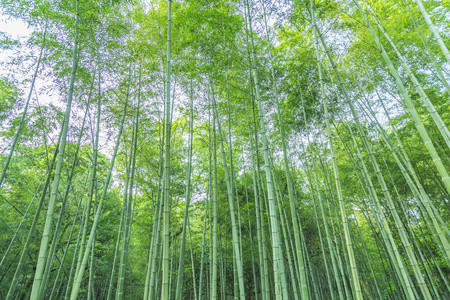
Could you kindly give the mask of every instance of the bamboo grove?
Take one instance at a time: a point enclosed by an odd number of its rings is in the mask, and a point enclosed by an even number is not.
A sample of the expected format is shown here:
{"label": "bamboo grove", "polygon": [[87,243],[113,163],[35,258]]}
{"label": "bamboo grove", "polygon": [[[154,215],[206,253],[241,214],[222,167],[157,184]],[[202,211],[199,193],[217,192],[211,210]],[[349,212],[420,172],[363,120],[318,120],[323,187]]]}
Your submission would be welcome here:
{"label": "bamboo grove", "polygon": [[293,0],[279,1],[249,0],[132,0],[1,0],[1,18],[25,24],[30,32],[17,36],[1,31],[0,114],[1,165],[0,186],[0,299],[175,299],[333,299],[450,299],[450,113],[449,1],[411,0]]}

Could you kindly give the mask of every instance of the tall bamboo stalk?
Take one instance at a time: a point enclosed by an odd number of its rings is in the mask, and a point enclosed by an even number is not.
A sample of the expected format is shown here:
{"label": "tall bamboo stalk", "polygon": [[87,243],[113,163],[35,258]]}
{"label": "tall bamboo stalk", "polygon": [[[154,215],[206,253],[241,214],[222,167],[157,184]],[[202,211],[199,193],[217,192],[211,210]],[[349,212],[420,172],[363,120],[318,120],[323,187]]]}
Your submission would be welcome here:
{"label": "tall bamboo stalk", "polygon": [[50,199],[48,203],[47,214],[41,241],[35,275],[32,288],[30,299],[37,300],[41,288],[41,284],[45,266],[47,255],[47,250],[50,238],[52,224],[56,201],[57,193],[61,176],[62,164],[63,166],[69,123],[74,87],[78,63],[78,50],[79,18],[79,0],[77,0],[75,9],[76,13],[74,42],[72,60],[72,65],[71,76],[69,85],[68,98],[66,107],[65,116],[62,126],[61,133],[62,131],[57,163],[55,169],[55,174],[53,180]]}
{"label": "tall bamboo stalk", "polygon": [[168,15],[167,38],[167,53],[166,88],[166,100],[165,131],[165,142],[164,179],[164,191],[163,195],[164,199],[163,204],[164,209],[162,242],[163,246],[162,263],[163,263],[162,270],[162,280],[161,299],[168,299],[169,295],[169,271],[170,273],[169,264],[169,237],[170,215],[170,154],[171,150],[170,145],[171,119],[170,93],[171,77],[171,32],[172,8],[172,0],[168,0]]}
{"label": "tall bamboo stalk", "polygon": [[447,62],[450,63],[450,53],[443,40],[433,23],[421,0],[414,0],[416,3],[426,23],[433,35]]}
{"label": "tall bamboo stalk", "polygon": [[234,203],[234,193],[231,186],[230,177],[228,171],[226,155],[220,121],[219,118],[217,108],[212,81],[210,78],[210,84],[211,96],[213,107],[213,112],[215,115],[219,135],[220,145],[225,176],[227,188],[227,192],[229,203],[231,220],[232,222],[233,251],[234,256],[235,254],[237,272],[238,276],[239,286],[239,291],[240,299],[243,300],[245,299],[245,289],[244,282],[243,269],[240,250],[239,243],[238,229],[236,221]]}
{"label": "tall bamboo stalk", "polygon": [[40,214],[45,200],[47,196],[47,190],[50,184],[50,181],[57,157],[58,157],[59,145],[60,145],[59,141],[61,134],[58,139],[58,143],[56,146],[54,155],[47,174],[46,182],[43,189],[40,200],[33,219],[33,222],[29,231],[24,245],[23,245],[21,254],[7,294],[6,300],[12,300],[15,296],[17,285],[22,274],[23,266],[25,262],[25,258],[28,253],[31,241],[37,229],[36,229]]}
{"label": "tall bamboo stalk", "polygon": [[[192,85],[192,81],[191,79],[190,96],[190,109],[189,132],[189,138],[188,143],[189,147],[188,154],[187,179],[186,187],[185,202],[184,221],[183,219],[182,237],[180,251],[180,257],[179,261],[178,270],[176,290],[175,300],[181,300],[181,294],[183,289],[184,277],[184,271],[185,249],[187,228],[189,209],[191,194],[191,185],[192,163],[193,136],[193,115],[194,109],[193,104]],[[196,298],[196,292],[195,295]]]}
{"label": "tall bamboo stalk", "polygon": [[[217,299],[217,277],[218,255],[218,204],[218,192],[217,167],[217,151],[216,124],[216,115],[213,107],[213,122],[212,126],[213,130],[213,137],[212,135],[213,143],[213,201],[212,240],[212,249],[211,264],[210,295],[210,299],[214,300]],[[210,103],[213,105],[215,103]],[[211,94],[211,98],[213,97]]]}

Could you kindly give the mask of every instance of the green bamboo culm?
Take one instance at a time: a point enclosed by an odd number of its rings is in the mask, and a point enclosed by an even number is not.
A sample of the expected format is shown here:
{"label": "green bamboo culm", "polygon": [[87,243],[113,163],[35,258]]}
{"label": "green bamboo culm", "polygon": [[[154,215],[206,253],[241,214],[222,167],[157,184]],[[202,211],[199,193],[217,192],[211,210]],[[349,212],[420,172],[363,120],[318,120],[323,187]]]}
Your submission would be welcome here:
{"label": "green bamboo culm", "polygon": [[212,136],[213,144],[213,198],[212,235],[212,249],[211,262],[210,291],[210,298],[213,300],[217,299],[217,285],[218,279],[217,279],[218,251],[218,192],[217,169],[217,148],[216,125],[216,115],[213,109],[213,122],[212,126],[213,130],[213,138]]}
{"label": "green bamboo culm", "polygon": [[170,90],[171,86],[171,33],[172,11],[172,0],[168,0],[168,10],[167,41],[167,60],[166,79],[165,120],[165,142],[164,177],[163,206],[164,210],[163,219],[163,225],[162,242],[163,246],[162,259],[162,278],[161,299],[169,299],[169,278],[170,274],[169,263],[169,237],[170,215],[170,143],[171,121]]}
{"label": "green bamboo culm", "polygon": [[[189,146],[188,160],[187,175],[187,179],[185,199],[185,207],[182,232],[182,237],[180,251],[180,256],[178,269],[177,282],[176,294],[175,299],[180,300],[182,295],[184,276],[184,267],[185,253],[186,235],[187,227],[190,201],[191,195],[191,184],[192,162],[193,140],[193,115],[194,109],[193,104],[192,85],[192,81],[191,79],[190,94],[190,110],[189,129],[188,148]],[[196,298],[196,293],[194,293],[194,294]]]}
{"label": "green bamboo culm", "polygon": [[47,196],[47,190],[50,185],[51,178],[53,169],[54,169],[59,149],[61,133],[60,133],[51,164],[50,164],[45,184],[43,188],[40,200],[36,209],[32,224],[30,228],[25,242],[22,248],[21,254],[11,283],[8,292],[6,296],[6,300],[10,300],[14,299],[16,291],[17,286],[21,277],[23,268],[30,246],[31,241],[36,231],[37,225],[42,208],[45,200]]}
{"label": "green bamboo culm", "polygon": [[230,179],[230,175],[228,171],[224,141],[221,128],[214,91],[212,80],[210,78],[210,84],[211,96],[213,107],[213,114],[215,114],[215,118],[217,125],[219,135],[220,145],[225,176],[227,188],[227,192],[229,203],[232,226],[233,250],[233,254],[235,258],[238,279],[239,291],[239,299],[244,300],[245,298],[245,289],[244,285],[243,274],[242,257],[239,244],[238,227],[236,220],[234,202],[234,192],[232,189]]}
{"label": "green bamboo culm", "polygon": [[128,189],[128,195],[125,196],[127,200],[126,202],[127,206],[123,205],[126,211],[126,214],[124,214],[125,220],[123,232],[122,245],[121,253],[117,287],[116,296],[116,300],[120,300],[123,298],[124,290],[125,272],[129,249],[130,240],[131,232],[131,227],[133,220],[133,211],[132,207],[134,182],[136,169],[136,155],[138,142],[139,124],[140,109],[141,97],[141,68],[139,68],[138,93],[138,97],[136,111],[135,122],[133,130],[132,141],[131,167],[129,182],[129,186],[125,190],[126,194]]}
{"label": "green bamboo culm", "polygon": [[205,265],[206,239],[207,225],[208,215],[208,211],[210,211],[212,199],[211,201],[211,184],[212,186],[211,177],[211,161],[212,157],[211,150],[211,123],[210,108],[208,108],[208,173],[207,190],[205,208],[204,214],[203,229],[202,239],[201,256],[201,260],[199,279],[199,286],[198,299],[203,299],[203,277]]}
{"label": "green bamboo culm", "polygon": [[450,63],[450,53],[443,40],[441,36],[434,25],[421,0],[414,0],[418,7],[428,27],[432,33],[439,47],[448,63]]}
{"label": "green bamboo culm", "polygon": [[42,279],[44,271],[47,255],[47,250],[50,238],[52,224],[58,190],[64,158],[69,121],[73,96],[74,86],[78,63],[78,52],[79,18],[80,20],[79,11],[79,0],[77,0],[75,10],[76,15],[75,20],[75,32],[72,59],[72,65],[71,76],[69,86],[68,97],[64,119],[61,131],[62,132],[60,146],[52,185],[50,198],[48,203],[47,214],[41,241],[34,279],[30,299],[33,300],[37,300],[40,292]]}

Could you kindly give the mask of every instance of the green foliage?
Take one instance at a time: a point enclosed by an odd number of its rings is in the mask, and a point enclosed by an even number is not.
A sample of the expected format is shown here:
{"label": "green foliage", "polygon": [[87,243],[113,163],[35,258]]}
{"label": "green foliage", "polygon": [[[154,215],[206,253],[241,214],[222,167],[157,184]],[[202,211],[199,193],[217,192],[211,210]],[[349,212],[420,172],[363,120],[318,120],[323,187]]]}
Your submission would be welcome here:
{"label": "green foliage", "polygon": [[0,80],[0,122],[3,122],[7,118],[13,113],[13,108],[14,108],[18,98],[18,92],[17,88],[11,80],[10,82],[7,78],[3,77]]}

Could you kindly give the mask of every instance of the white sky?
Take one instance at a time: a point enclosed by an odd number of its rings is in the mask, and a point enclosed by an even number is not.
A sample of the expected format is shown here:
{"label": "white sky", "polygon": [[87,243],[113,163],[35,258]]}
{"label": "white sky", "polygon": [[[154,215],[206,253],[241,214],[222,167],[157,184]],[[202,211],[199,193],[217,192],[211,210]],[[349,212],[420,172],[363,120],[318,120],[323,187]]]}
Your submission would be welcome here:
{"label": "white sky", "polygon": [[26,39],[31,33],[32,32],[31,28],[28,28],[27,24],[20,20],[2,15],[0,15],[0,31],[4,32],[8,34],[13,38],[22,38]]}

